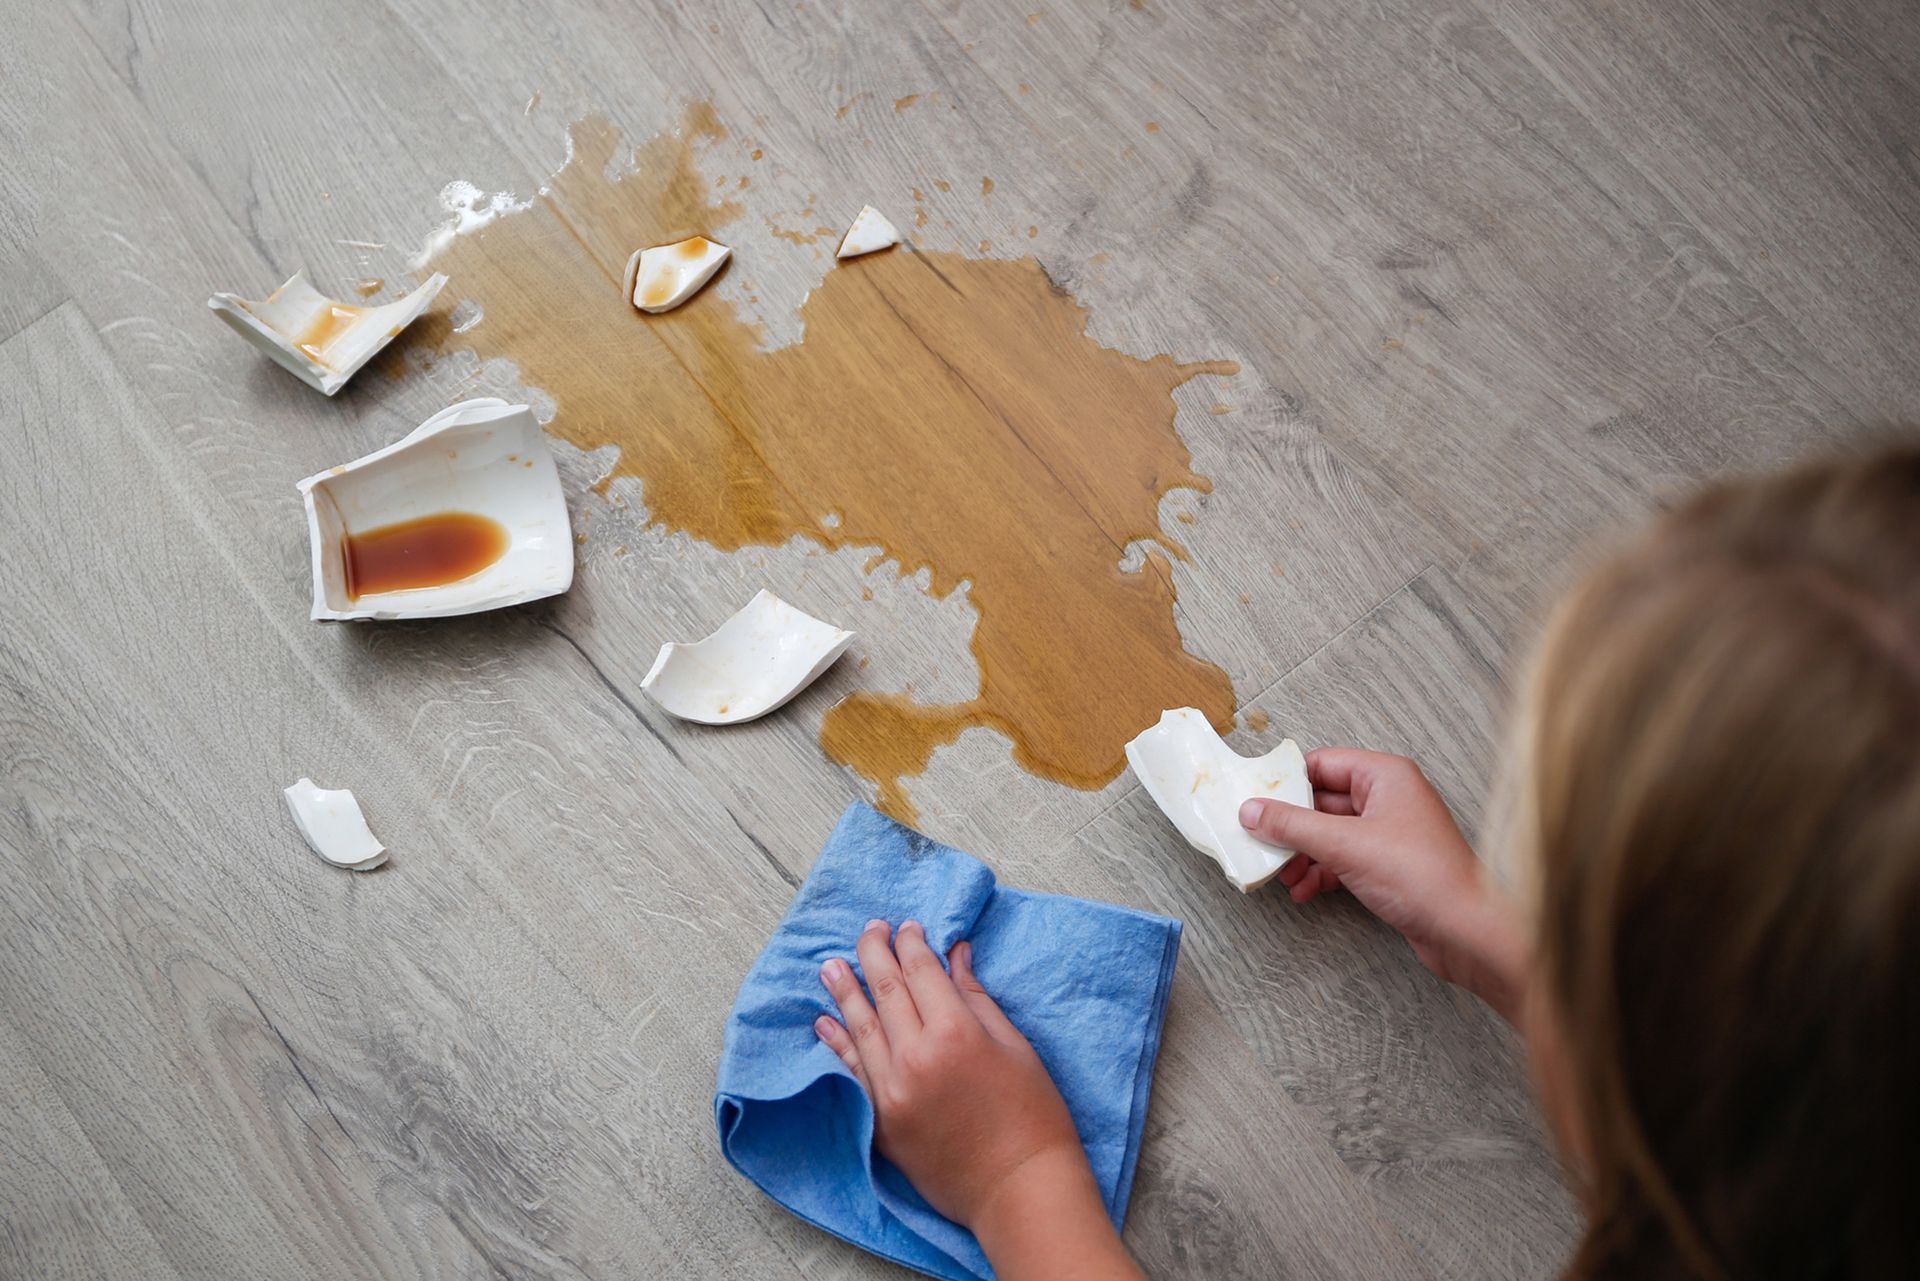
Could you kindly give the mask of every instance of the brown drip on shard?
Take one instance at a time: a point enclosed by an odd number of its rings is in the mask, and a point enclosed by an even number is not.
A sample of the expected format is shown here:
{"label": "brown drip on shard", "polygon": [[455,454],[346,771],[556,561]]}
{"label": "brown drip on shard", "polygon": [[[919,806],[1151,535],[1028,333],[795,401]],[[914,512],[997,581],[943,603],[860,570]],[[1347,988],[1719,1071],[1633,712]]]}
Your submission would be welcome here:
{"label": "brown drip on shard", "polygon": [[314,361],[331,368],[329,353],[332,346],[366,313],[366,309],[341,303],[328,303],[313,318],[303,330],[292,338],[295,347]]}
{"label": "brown drip on shard", "polygon": [[[874,255],[831,267],[803,305],[804,341],[776,350],[711,287],[665,315],[640,314],[620,294],[624,263],[636,247],[715,233],[743,212],[716,196],[695,165],[694,141],[725,136],[709,107],[693,107],[677,133],[655,137],[626,156],[604,118],[573,126],[573,158],[529,208],[458,239],[431,265],[484,307],[485,322],[460,336],[441,323],[426,330],[438,347],[509,359],[558,405],[550,431],[584,449],[618,445],[615,474],[638,477],[651,520],[726,550],[782,544],[797,533],[827,548],[876,547],[909,575],[926,568],[940,597],[965,583],[979,619],[970,645],[980,667],[979,696],[960,705],[925,706],[904,695],[855,692],[825,714],[822,749],[875,784],[888,813],[913,818],[904,780],[924,771],[934,751],[976,726],[1004,734],[1023,769],[1075,787],[1100,788],[1124,768],[1124,743],[1170,707],[1196,706],[1222,731],[1231,728],[1235,702],[1226,673],[1182,649],[1167,558],[1149,549],[1138,572],[1118,569],[1131,542],[1174,547],[1158,523],[1158,499],[1175,486],[1209,490],[1175,431],[1171,390],[1197,375],[1237,373],[1231,362],[1178,363],[1164,355],[1144,360],[1102,347],[1086,336],[1087,313],[1031,260],[990,261],[922,251]],[[633,172],[608,176],[616,157]]]}

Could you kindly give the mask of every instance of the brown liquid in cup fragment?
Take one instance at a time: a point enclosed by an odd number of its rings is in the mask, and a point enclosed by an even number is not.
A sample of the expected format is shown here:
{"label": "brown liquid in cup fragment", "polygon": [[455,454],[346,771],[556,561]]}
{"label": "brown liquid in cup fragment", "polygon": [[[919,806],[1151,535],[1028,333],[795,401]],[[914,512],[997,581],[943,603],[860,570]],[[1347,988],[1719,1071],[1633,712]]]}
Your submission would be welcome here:
{"label": "brown liquid in cup fragment", "polygon": [[475,513],[445,511],[345,536],[343,550],[348,597],[355,600],[365,595],[444,585],[469,577],[499,560],[511,542],[506,528],[493,519]]}
{"label": "brown liquid in cup fragment", "polygon": [[[1151,549],[1137,573],[1118,569],[1128,544],[1140,539],[1182,554],[1158,526],[1158,498],[1174,486],[1209,490],[1175,431],[1171,390],[1197,375],[1237,373],[1231,362],[1177,363],[1166,355],[1143,360],[1099,346],[1085,335],[1088,314],[1032,261],[985,261],[926,251],[872,255],[831,267],[803,305],[804,340],[781,350],[762,350],[760,333],[711,287],[669,314],[645,316],[621,298],[623,265],[636,247],[719,233],[743,211],[715,194],[694,165],[694,142],[726,136],[709,107],[692,107],[678,132],[651,139],[626,156],[611,125],[595,117],[574,126],[572,159],[529,208],[456,240],[428,269],[448,272],[457,294],[484,306],[485,323],[457,337],[443,321],[426,329],[438,347],[509,359],[558,405],[550,431],[584,449],[618,445],[617,474],[638,477],[651,520],[726,550],[782,544],[797,533],[826,547],[878,547],[908,575],[926,568],[937,596],[966,583],[979,617],[971,647],[981,669],[978,698],[930,707],[903,695],[855,692],[825,714],[822,749],[878,786],[882,808],[907,821],[915,815],[903,783],[967,728],[987,727],[1009,738],[1015,760],[1033,774],[1082,788],[1100,788],[1124,768],[1124,744],[1168,707],[1196,706],[1223,732],[1232,726],[1235,699],[1226,673],[1182,649],[1167,556]],[[616,156],[633,172],[606,175]]]}

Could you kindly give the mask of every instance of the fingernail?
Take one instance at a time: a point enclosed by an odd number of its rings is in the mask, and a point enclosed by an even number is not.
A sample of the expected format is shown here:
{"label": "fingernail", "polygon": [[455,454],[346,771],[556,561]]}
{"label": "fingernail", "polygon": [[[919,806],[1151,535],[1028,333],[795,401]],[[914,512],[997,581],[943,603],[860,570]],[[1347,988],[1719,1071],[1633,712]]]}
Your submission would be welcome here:
{"label": "fingernail", "polygon": [[841,979],[846,968],[845,963],[837,958],[826,961],[821,968],[821,977],[826,983],[831,984]]}
{"label": "fingernail", "polygon": [[1239,821],[1243,827],[1250,830],[1258,827],[1264,810],[1264,802],[1257,799],[1250,799],[1242,803],[1238,813]]}
{"label": "fingernail", "polygon": [[884,930],[889,930],[888,922],[882,919],[876,918],[868,921],[863,931],[872,931],[877,928]]}
{"label": "fingernail", "polygon": [[972,949],[969,941],[961,941],[955,949],[961,963],[970,967]]}
{"label": "fingernail", "polygon": [[832,1020],[823,1015],[816,1019],[814,1026],[817,1036],[824,1040],[830,1035]]}
{"label": "fingernail", "polygon": [[924,932],[924,928],[917,921],[909,919],[902,924],[900,928],[903,931],[911,929]]}

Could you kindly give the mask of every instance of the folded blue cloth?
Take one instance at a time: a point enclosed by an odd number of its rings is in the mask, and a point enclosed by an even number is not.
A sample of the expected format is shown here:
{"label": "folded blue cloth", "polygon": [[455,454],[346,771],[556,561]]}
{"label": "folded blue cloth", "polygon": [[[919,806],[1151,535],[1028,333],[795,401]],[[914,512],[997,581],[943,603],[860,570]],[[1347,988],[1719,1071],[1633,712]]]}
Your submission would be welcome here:
{"label": "folded blue cloth", "polygon": [[994,1276],[972,1233],[940,1216],[872,1146],[874,1115],[863,1088],[812,1029],[818,1015],[837,1012],[818,975],[823,962],[838,955],[859,968],[852,946],[868,920],[918,920],[940,956],[961,939],[972,940],[977,977],[1039,1054],[1066,1099],[1115,1227],[1122,1225],[1136,1163],[1181,929],[1180,922],[1112,905],[999,887],[987,866],[857,803],[845,812],[779,926],[744,981],[727,1024],[714,1103],[719,1136],[728,1161],[772,1198],[803,1219],[869,1251],[933,1276],[961,1281]]}

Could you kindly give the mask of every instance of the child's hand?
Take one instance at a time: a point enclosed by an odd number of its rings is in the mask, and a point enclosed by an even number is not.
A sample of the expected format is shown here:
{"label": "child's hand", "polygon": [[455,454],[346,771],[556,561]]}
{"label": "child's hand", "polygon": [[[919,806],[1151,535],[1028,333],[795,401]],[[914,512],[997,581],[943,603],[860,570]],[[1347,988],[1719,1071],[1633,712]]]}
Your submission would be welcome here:
{"label": "child's hand", "polygon": [[970,1225],[1009,1176],[1032,1161],[1069,1158],[1083,1168],[1087,1163],[1072,1118],[1038,1057],[972,975],[970,943],[958,943],[950,953],[951,977],[927,943],[923,928],[911,920],[900,927],[895,955],[886,921],[872,921],[858,939],[857,952],[874,1000],[871,1005],[847,963],[837,959],[826,962],[821,976],[838,1005],[845,1025],[823,1015],[815,1030],[864,1085],[874,1105],[878,1149],[903,1172],[935,1209],[957,1222]]}
{"label": "child's hand", "polygon": [[1296,902],[1305,903],[1324,892],[1345,888],[1376,915],[1401,932],[1430,971],[1475,992],[1511,1020],[1515,1017],[1527,946],[1521,920],[1489,878],[1437,792],[1411,759],[1348,748],[1321,748],[1305,757],[1317,809],[1309,810],[1274,800],[1250,799],[1239,812],[1243,826],[1265,840],[1300,852],[1279,874]]}
{"label": "child's hand", "polygon": [[873,1003],[845,961],[829,960],[820,972],[845,1022],[819,1017],[815,1030],[860,1080],[875,1108],[877,1146],[938,1212],[972,1229],[1002,1277],[1138,1277],[1108,1220],[1071,1115],[1038,1056],[973,976],[970,943],[959,942],[949,954],[950,975],[930,948],[921,925],[906,921],[892,947],[886,921],[870,921],[856,947]]}

